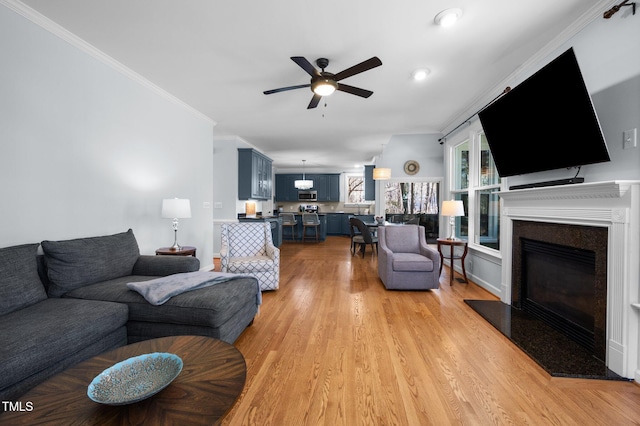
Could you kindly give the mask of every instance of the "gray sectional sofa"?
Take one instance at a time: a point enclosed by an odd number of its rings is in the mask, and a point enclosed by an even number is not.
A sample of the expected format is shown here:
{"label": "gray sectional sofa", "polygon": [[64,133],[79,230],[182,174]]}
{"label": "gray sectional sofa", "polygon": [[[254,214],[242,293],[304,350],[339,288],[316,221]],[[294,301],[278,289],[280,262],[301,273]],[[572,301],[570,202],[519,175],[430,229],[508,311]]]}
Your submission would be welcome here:
{"label": "gray sectional sofa", "polygon": [[115,235],[60,241],[45,241],[0,249],[0,367],[0,400],[14,400],[38,383],[78,362],[128,343],[171,335],[205,335],[233,343],[257,314],[259,286],[255,277],[244,277],[180,294],[157,306],[150,304],[138,293],[127,288],[126,283],[153,279],[178,273],[197,271],[200,265],[195,257],[140,255],[134,233],[130,230]]}

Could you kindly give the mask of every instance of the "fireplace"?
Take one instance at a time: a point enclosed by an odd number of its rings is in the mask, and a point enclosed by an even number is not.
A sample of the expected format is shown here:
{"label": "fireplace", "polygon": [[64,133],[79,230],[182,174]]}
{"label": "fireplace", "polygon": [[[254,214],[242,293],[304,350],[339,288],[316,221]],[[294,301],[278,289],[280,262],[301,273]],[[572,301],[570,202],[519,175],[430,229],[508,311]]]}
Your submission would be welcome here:
{"label": "fireplace", "polygon": [[607,228],[602,228],[539,222],[514,221],[513,226],[513,235],[512,306],[521,309],[542,320],[588,349],[596,357],[604,361],[606,357],[606,296]]}
{"label": "fireplace", "polygon": [[[523,268],[548,269],[547,265],[534,254],[531,261],[521,248],[530,242],[541,243],[543,250],[566,249],[584,254],[591,266],[579,272],[579,281],[592,281],[585,293],[593,294],[593,302],[579,302],[577,306],[565,306],[566,310],[573,311],[567,321],[587,331],[586,336],[578,337],[586,347],[592,345],[595,357],[602,359],[610,370],[623,377],[640,381],[640,273],[638,258],[640,251],[640,181],[606,181],[580,184],[504,191],[500,193],[502,201],[501,245],[502,263],[501,301],[514,309],[523,305],[522,296],[529,284],[523,284]],[[557,295],[556,282],[565,282],[566,270],[561,278],[543,277],[547,287],[539,291]],[[554,311],[557,300],[549,299],[542,302],[550,311]],[[593,278],[583,278],[589,269],[593,269]],[[575,292],[574,288],[561,290],[568,293]],[[551,257],[564,256],[554,251]],[[563,297],[572,299],[578,296],[572,295]],[[583,310],[590,313],[583,317]]]}

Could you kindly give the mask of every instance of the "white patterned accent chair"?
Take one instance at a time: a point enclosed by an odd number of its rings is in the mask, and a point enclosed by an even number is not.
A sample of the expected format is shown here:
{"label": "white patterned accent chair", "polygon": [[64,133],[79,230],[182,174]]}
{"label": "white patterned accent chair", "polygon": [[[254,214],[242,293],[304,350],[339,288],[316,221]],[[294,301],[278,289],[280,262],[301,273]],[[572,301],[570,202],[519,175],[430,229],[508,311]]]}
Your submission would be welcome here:
{"label": "white patterned accent chair", "polygon": [[280,250],[273,244],[270,223],[266,222],[242,222],[238,223],[226,223],[221,226],[221,272],[244,274],[252,276],[258,279],[261,290],[275,290],[279,288],[280,259]]}

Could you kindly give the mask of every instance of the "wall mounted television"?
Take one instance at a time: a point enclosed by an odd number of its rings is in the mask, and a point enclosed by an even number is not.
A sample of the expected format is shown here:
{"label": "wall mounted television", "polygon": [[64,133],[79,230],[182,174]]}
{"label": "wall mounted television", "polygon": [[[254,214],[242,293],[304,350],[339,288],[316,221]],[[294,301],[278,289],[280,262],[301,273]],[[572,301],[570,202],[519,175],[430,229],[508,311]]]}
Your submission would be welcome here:
{"label": "wall mounted television", "polygon": [[499,175],[504,177],[610,161],[608,150],[596,113],[582,76],[574,51],[572,47],[484,109],[478,114]]}

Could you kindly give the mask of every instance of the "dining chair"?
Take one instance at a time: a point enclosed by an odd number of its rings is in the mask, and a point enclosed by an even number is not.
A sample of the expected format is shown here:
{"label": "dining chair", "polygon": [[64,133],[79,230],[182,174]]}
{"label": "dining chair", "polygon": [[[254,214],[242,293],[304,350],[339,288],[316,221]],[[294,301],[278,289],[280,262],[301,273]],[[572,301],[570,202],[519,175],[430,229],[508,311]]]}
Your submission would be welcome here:
{"label": "dining chair", "polygon": [[362,253],[362,257],[364,257],[367,245],[371,245],[373,253],[377,253],[378,238],[372,234],[368,226],[361,220],[355,217],[349,218],[352,236],[351,248],[352,254],[355,254],[355,248],[358,244]]}

